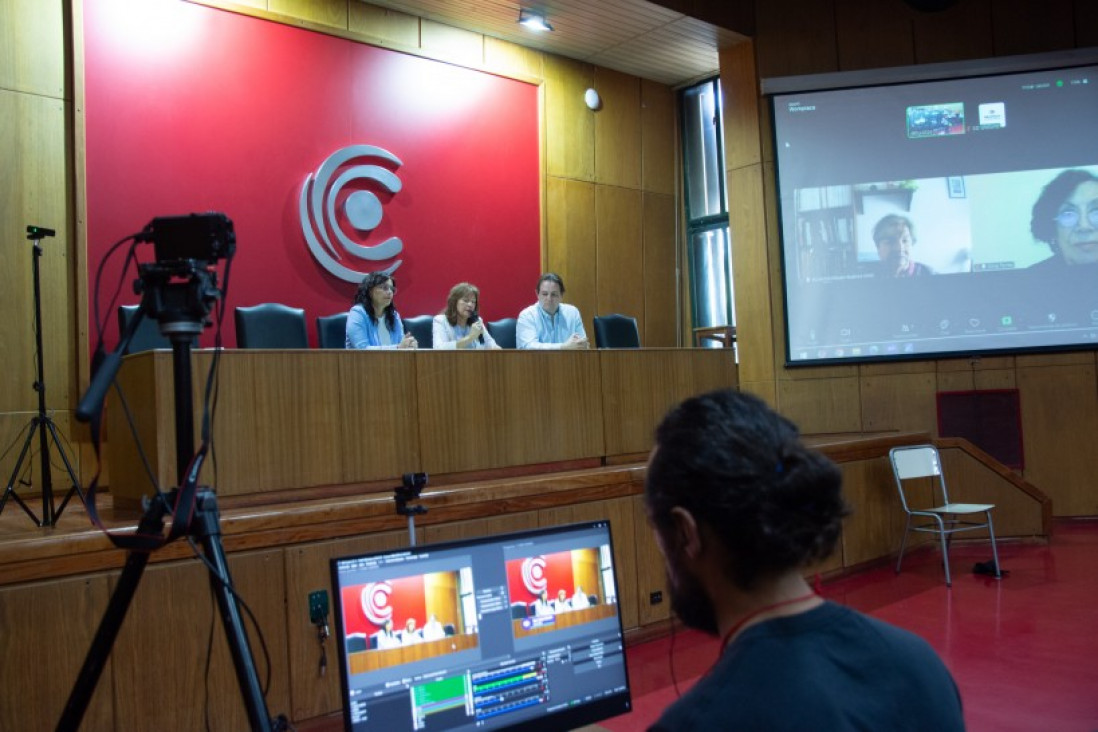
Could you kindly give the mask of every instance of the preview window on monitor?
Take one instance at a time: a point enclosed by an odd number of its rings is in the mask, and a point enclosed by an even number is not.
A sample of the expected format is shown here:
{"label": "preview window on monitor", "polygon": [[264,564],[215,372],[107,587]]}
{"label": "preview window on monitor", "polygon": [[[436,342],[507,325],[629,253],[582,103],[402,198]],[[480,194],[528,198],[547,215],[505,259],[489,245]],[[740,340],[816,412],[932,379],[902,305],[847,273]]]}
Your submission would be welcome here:
{"label": "preview window on monitor", "polygon": [[[968,76],[964,65],[949,65],[956,77],[886,84],[891,70],[878,70],[869,86],[848,86],[854,75],[831,75],[830,83],[848,85],[818,90],[787,91],[779,79],[771,81],[774,138],[778,175],[788,364],[789,365],[1098,347],[1098,149],[1093,142],[1093,121],[1098,113],[1098,58],[1087,63],[1016,71],[1027,59],[1010,59],[1011,73],[992,73],[985,64]],[[1053,63],[1049,57],[1028,60],[1035,66]],[[935,69],[915,67],[925,79]],[[784,84],[809,83],[812,76]],[[898,78],[913,70],[894,70]]]}
{"label": "preview window on monitor", "polygon": [[609,522],[600,521],[528,532],[333,559],[330,567],[336,604],[336,638],[339,645],[345,728],[358,731],[440,730],[569,729],[630,711],[631,706]]}

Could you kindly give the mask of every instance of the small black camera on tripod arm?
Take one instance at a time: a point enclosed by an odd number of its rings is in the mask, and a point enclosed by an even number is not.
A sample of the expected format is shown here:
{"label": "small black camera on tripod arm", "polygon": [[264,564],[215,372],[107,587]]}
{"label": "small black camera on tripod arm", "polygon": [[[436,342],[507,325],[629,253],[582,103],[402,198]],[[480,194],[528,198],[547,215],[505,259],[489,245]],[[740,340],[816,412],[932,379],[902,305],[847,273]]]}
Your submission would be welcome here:
{"label": "small black camera on tripod arm", "polygon": [[429,511],[424,505],[409,505],[410,502],[418,500],[423,489],[428,484],[428,474],[422,473],[405,473],[402,477],[402,484],[394,488],[394,497],[397,513],[408,518],[410,545],[415,547],[416,541],[415,535],[414,516],[425,514]]}

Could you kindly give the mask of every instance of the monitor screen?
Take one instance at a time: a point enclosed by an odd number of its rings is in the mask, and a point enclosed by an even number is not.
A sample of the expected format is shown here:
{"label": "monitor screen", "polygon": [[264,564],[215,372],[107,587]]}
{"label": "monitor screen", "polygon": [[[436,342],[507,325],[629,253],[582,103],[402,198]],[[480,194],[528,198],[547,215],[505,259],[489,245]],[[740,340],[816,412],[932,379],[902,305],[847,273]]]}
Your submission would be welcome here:
{"label": "monitor screen", "polygon": [[450,543],[420,546],[333,559],[331,564],[345,729],[366,732],[477,730],[553,730],[570,729],[631,711],[631,707],[609,521],[599,521]]}
{"label": "monitor screen", "polygon": [[[913,69],[875,70],[865,85],[851,86],[854,75],[829,74],[827,88],[810,89],[812,76],[770,85],[780,212],[781,258],[785,301],[787,365],[800,365],[1098,347],[1098,146],[1094,145],[1093,122],[1098,116],[1098,58],[1092,54],[1065,58],[1009,59],[1010,64],[916,68],[918,81],[896,81]],[[932,78],[940,70],[951,78]]]}

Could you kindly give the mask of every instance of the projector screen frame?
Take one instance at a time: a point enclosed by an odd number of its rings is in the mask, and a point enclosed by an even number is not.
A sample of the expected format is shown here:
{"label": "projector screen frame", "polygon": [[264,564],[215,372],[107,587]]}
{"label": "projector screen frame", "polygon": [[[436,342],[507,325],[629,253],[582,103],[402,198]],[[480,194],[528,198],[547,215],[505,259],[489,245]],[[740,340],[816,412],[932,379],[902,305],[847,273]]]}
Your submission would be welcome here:
{"label": "projector screen frame", "polygon": [[[877,190],[877,184],[858,183],[856,178],[842,180],[840,175],[833,186],[820,182],[804,188],[789,183],[783,190],[783,177],[790,173],[783,164],[780,114],[788,111],[778,105],[789,102],[791,95],[871,91],[884,88],[883,94],[902,94],[905,89],[917,89],[923,84],[981,79],[985,77],[1009,77],[1013,75],[1075,69],[1098,65],[1098,47],[1061,52],[902,67],[895,67],[766,79],[761,81],[762,94],[768,98],[772,120],[770,144],[774,155],[779,227],[785,358],[785,366],[797,368],[879,362],[968,358],[1007,354],[1082,351],[1098,349],[1098,339],[1050,343],[1048,335],[1066,334],[1067,328],[1055,326],[1036,335],[1032,317],[1027,331],[1015,337],[998,338],[998,343],[1008,343],[1002,347],[991,341],[975,345],[968,343],[976,338],[955,337],[952,341],[961,345],[942,346],[930,343],[928,325],[922,324],[924,337],[915,336],[915,350],[904,350],[913,344],[903,343],[902,333],[891,336],[899,345],[887,344],[869,353],[869,346],[843,349],[835,342],[828,343],[828,348],[807,347],[804,332],[793,338],[797,322],[791,323],[791,289],[802,288],[793,297],[808,297],[806,287],[818,287],[804,271],[790,271],[797,267],[798,247],[805,247],[799,240],[810,238],[799,229],[807,223],[801,219],[805,209],[799,196],[804,192],[825,197],[831,188],[846,189],[841,206],[849,206],[851,213],[848,221],[831,221],[832,228],[837,222],[851,232],[858,225],[859,233],[845,233],[855,241],[843,241],[843,247],[859,248],[857,262],[865,271],[867,264],[877,257],[860,252],[868,240],[866,220],[858,220],[863,214],[863,195],[875,197],[889,195],[894,197],[894,208],[904,211],[903,196],[907,196],[907,209],[912,195],[921,185],[939,185],[937,175],[911,180],[896,178],[876,179],[890,182],[887,190]],[[1002,171],[982,174],[985,179],[1000,178],[987,185],[1009,186],[1007,176],[1024,174],[1047,181],[1063,170],[1077,167],[1098,175],[1098,153],[1092,159],[1063,164],[1058,162],[1045,168],[1020,166],[1017,172]],[[1010,278],[1035,262],[1010,264],[1011,274],[983,269],[939,270],[945,273],[955,271],[958,276],[982,278],[979,284],[988,286],[993,290],[1007,290],[1011,285]],[[966,197],[966,174],[940,175],[941,196],[956,199]],[[895,278],[886,286],[894,287],[901,297],[911,290],[913,280],[921,279],[928,290],[942,289],[945,283],[925,284],[943,277],[929,278]],[[1076,339],[1094,338],[1089,331],[1098,327],[1091,310],[1091,322],[1079,321]],[[972,139],[992,128],[967,128],[963,121],[961,130],[967,129]],[[948,119],[953,110],[943,103],[934,113]],[[1040,252],[1035,246],[1029,256],[1049,257],[1047,250]],[[962,330],[961,319],[955,318],[952,327],[958,333]],[[908,138],[915,138],[912,125],[908,118]],[[802,301],[794,316],[803,315],[805,306]],[[918,345],[928,345],[942,350],[924,350]],[[983,327],[990,331],[993,320],[988,320]],[[980,178],[981,173],[968,173],[967,177]],[[878,273],[879,289],[886,285]],[[825,293],[823,305],[832,304]],[[856,287],[871,287],[864,280]],[[931,130],[926,135],[947,133]],[[808,329],[808,333],[814,338],[816,330]],[[1091,79],[1098,83],[1098,72]],[[830,281],[825,277],[814,282]],[[1006,323],[1010,318],[1003,316],[1002,322]],[[1027,179],[1027,184],[1032,187],[1032,180]],[[943,344],[951,339],[941,338]],[[828,207],[826,200],[820,207]],[[790,137],[785,137],[787,148]]]}

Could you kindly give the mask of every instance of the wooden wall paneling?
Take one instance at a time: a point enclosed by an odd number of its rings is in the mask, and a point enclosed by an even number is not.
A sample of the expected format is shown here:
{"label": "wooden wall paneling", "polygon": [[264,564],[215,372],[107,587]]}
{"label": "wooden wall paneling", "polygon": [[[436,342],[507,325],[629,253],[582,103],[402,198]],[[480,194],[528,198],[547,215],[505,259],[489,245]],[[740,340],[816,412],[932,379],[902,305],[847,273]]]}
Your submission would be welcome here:
{"label": "wooden wall paneling", "polygon": [[444,473],[553,462],[604,455],[602,414],[598,407],[602,400],[597,354],[592,352],[562,352],[546,353],[534,351],[482,352],[439,352],[417,353],[418,401],[421,418],[420,441],[423,469],[430,473]]}
{"label": "wooden wall paneling", "polygon": [[[0,691],[0,729],[30,732],[53,730],[61,716],[68,696],[88,652],[109,598],[108,576],[100,574],[84,577],[5,587],[0,590]],[[112,667],[109,659],[86,711],[82,730],[114,730]]]}
{"label": "wooden wall paneling", "polygon": [[[329,563],[331,558],[391,549],[408,545],[408,533],[399,531],[360,536],[349,539],[289,547],[285,551],[285,631],[291,695],[289,716],[297,721],[337,712],[342,708],[338,649],[334,642],[340,631],[335,624],[335,599],[331,585]],[[315,589],[328,591],[331,610],[331,637],[325,641],[328,667],[326,674],[319,673],[320,647],[315,626],[310,623],[308,597]]]}
{"label": "wooden wall paneling", "polygon": [[[37,379],[36,371],[32,265],[34,257],[33,243],[25,239],[24,226],[30,224],[56,229],[57,237],[42,239],[39,261],[41,288],[42,328],[47,407],[52,410],[66,410],[73,403],[74,369],[70,367],[74,360],[73,297],[69,269],[73,254],[66,205],[71,182],[68,173],[66,135],[66,114],[64,100],[0,89],[0,128],[6,132],[0,140],[0,169],[4,171],[5,184],[0,190],[0,220],[5,222],[2,240],[6,251],[0,282],[0,337],[5,353],[0,381],[0,412],[37,411],[38,396],[31,386]],[[8,12],[24,13],[22,2]],[[26,39],[8,47],[14,51]]]}
{"label": "wooden wall paneling", "polygon": [[939,12],[913,12],[915,40],[915,62],[919,64],[990,57],[995,55],[992,30],[991,0],[965,0],[946,10]]}
{"label": "wooden wall paneling", "polygon": [[[946,478],[951,500],[958,502],[995,504],[992,517],[997,538],[1039,536],[1043,534],[1042,515],[1038,500],[1020,491],[1012,484],[963,451],[956,449],[940,450],[943,472]],[[959,538],[986,538],[986,530],[967,532]]]}
{"label": "wooden wall paneling", "polygon": [[860,381],[857,377],[839,378],[784,380],[778,381],[778,407],[780,412],[798,425],[802,433],[837,433],[862,431],[861,416]]}
{"label": "wooden wall paneling", "polygon": [[595,170],[594,154],[595,138],[594,113],[584,104],[584,91],[593,85],[593,66],[555,56],[548,55],[544,57],[545,95],[546,175],[593,182]]}
{"label": "wooden wall paneling", "polygon": [[984,390],[993,389],[1011,389],[1016,388],[1017,381],[1016,377],[1018,373],[1013,369],[987,369],[978,371],[975,373],[975,388]]}
{"label": "wooden wall paneling", "polygon": [[762,159],[762,148],[766,139],[761,136],[759,113],[764,102],[760,100],[755,61],[755,44],[749,40],[722,50],[719,55],[720,71],[720,83],[723,100],[722,112],[726,166],[731,170],[759,164]]}
{"label": "wooden wall paneling", "polygon": [[421,30],[421,44],[424,51],[434,56],[444,59],[449,63],[455,63],[478,67],[484,63],[484,36],[481,34],[428,20],[423,18],[420,22]]}
{"label": "wooden wall paneling", "polygon": [[[105,407],[106,441],[104,452],[108,465],[113,466],[108,484],[116,506],[139,508],[142,495],[152,495],[154,489],[139,457],[139,449],[143,450],[155,478],[165,490],[177,485],[172,368],[172,355],[168,353],[145,352],[125,357],[117,377],[118,389],[108,393]],[[136,437],[129,427],[119,390],[125,399],[136,427]],[[221,434],[216,428],[222,422],[215,421],[215,434]]]}
{"label": "wooden wall paneling", "polygon": [[518,513],[508,514],[481,519],[428,525],[418,530],[424,544],[467,540],[535,529],[538,528],[538,515],[536,510]]}
{"label": "wooden wall paneling", "polygon": [[[289,433],[284,424],[269,415],[273,405],[266,405],[265,410],[257,409],[258,401],[270,399],[269,395],[263,393],[263,380],[257,377],[257,370],[263,370],[254,354],[242,350],[224,351],[219,358],[218,388],[219,394],[213,429],[216,464],[216,488],[222,496],[237,495],[283,487],[282,465],[273,462],[267,434],[278,434],[284,437]],[[172,394],[173,374],[170,354],[158,354],[158,409],[163,410],[161,421],[168,444],[162,449],[170,456],[161,471],[167,471],[171,481],[168,485],[175,485],[174,398]],[[197,352],[192,359],[192,389],[194,400],[195,448],[200,446],[204,394],[213,352]],[[213,462],[208,459],[204,474],[206,481],[214,481]]]}
{"label": "wooden wall paneling", "polygon": [[881,2],[877,0],[835,0],[835,21],[840,71],[910,65],[915,62],[913,41],[912,22],[909,12],[897,12],[901,7],[899,2]]}
{"label": "wooden wall paneling", "polygon": [[641,156],[642,152],[641,115],[641,91],[640,80],[636,77],[600,67],[595,67],[595,87],[602,99],[602,108],[594,113],[595,145],[595,182],[613,186],[641,188]]}
{"label": "wooden wall paneling", "polygon": [[543,64],[544,54],[534,49],[487,36],[484,36],[484,49],[485,65],[490,71],[520,78],[526,78],[540,81],[543,77]]}
{"label": "wooden wall paneling", "polygon": [[[595,185],[589,183],[550,176],[547,181],[546,210],[546,268],[561,275],[566,287],[565,300],[579,308],[583,316],[589,337],[593,340],[592,317],[596,314],[598,299],[597,274]],[[536,282],[530,282],[531,303],[535,301]]]}
{"label": "wooden wall paneling", "polygon": [[[632,498],[634,522],[636,557],[636,581],[638,604],[638,625],[642,627],[667,620],[671,614],[671,605],[670,590],[667,580],[664,559],[656,542],[654,530],[648,523],[643,495]],[[661,601],[652,603],[652,593],[660,593]]]}
{"label": "wooden wall paneling", "polygon": [[344,30],[348,28],[348,0],[267,0],[268,11],[278,13],[303,20]]}
{"label": "wooden wall paneling", "polygon": [[679,343],[678,332],[679,312],[677,255],[679,250],[676,232],[677,211],[674,196],[645,192],[643,198],[642,246],[643,250],[643,326],[641,332],[641,345],[647,347],[658,347],[693,346],[692,338]]}
{"label": "wooden wall paneling", "polygon": [[[207,710],[212,730],[236,731],[248,728],[247,715],[205,566],[193,560],[148,567],[144,574],[112,652],[116,716],[129,729],[203,729]],[[267,707],[275,715],[289,708],[289,684],[287,666],[285,580],[281,549],[255,553],[230,555],[228,564],[236,590],[250,606],[265,637],[272,665]],[[266,674],[265,662],[254,625],[244,622],[261,683]],[[213,648],[208,675],[206,667],[207,642],[212,630]],[[171,694],[151,692],[150,683],[155,681],[156,689],[172,689]]]}
{"label": "wooden wall paneling", "polygon": [[636,529],[634,523],[634,507],[632,498],[621,498],[543,510],[539,512],[541,526],[554,526],[592,520],[610,520],[611,527],[618,598],[624,629],[639,627],[636,555]]}
{"label": "wooden wall paneling", "polygon": [[1092,351],[1080,352],[1056,353],[1021,355],[1016,357],[1017,369],[1047,366],[1071,366],[1075,365],[1092,366],[1096,363],[1096,354]]}
{"label": "wooden wall paneling", "polygon": [[763,173],[760,165],[727,170],[729,214],[731,231],[733,276],[735,284],[734,294],[737,328],[737,345],[741,381],[770,381],[775,378],[773,354],[775,350],[771,304],[781,293],[771,292],[770,266],[763,196]]}
{"label": "wooden wall paneling", "polygon": [[418,400],[415,353],[410,351],[398,352],[338,351],[338,401],[325,405],[334,414],[338,405],[339,423],[343,427],[340,482],[350,483],[388,478],[422,470],[417,404]]}
{"label": "wooden wall paneling", "polygon": [[861,384],[862,428],[869,432],[886,431],[890,430],[935,433],[937,421],[935,396],[936,382],[934,373],[905,373],[892,375],[862,376]]}
{"label": "wooden wall paneling", "polygon": [[[315,351],[304,354],[289,352],[269,352],[261,354],[253,351],[245,355],[254,362],[255,401],[253,407],[257,424],[254,440],[265,448],[260,454],[259,477],[263,486],[269,490],[338,483],[342,481],[341,454],[345,447],[353,450],[354,444],[343,431],[344,425],[331,418],[335,407],[342,399],[339,364],[340,353]],[[307,444],[315,449],[300,449]]]}
{"label": "wooden wall paneling", "polygon": [[420,48],[420,21],[417,17],[389,9],[377,7],[357,0],[351,0],[348,4],[348,27],[352,32],[360,33],[383,42],[410,48]]}
{"label": "wooden wall paneling", "polygon": [[937,388],[938,392],[965,391],[975,389],[975,375],[973,372],[961,371],[939,371],[937,375]]}
{"label": "wooden wall paneling", "polygon": [[[852,514],[843,521],[842,550],[844,567],[852,567],[879,557],[888,556],[898,551],[903,532],[905,516],[902,509],[890,464],[887,457],[839,464],[843,477],[843,487],[844,497],[853,510]],[[915,545],[920,544],[918,537],[912,537],[908,543]]]}
{"label": "wooden wall paneling", "polygon": [[[64,81],[66,53],[65,8],[64,3],[43,3],[38,0],[7,0],[0,4],[0,49],[0,89],[60,99],[64,94]],[[3,128],[10,134],[17,129],[4,124]],[[4,165],[2,169],[8,171],[20,169]],[[43,222],[40,224],[52,228],[59,228]],[[57,145],[62,145],[62,138],[57,138]],[[5,221],[11,222],[16,220],[4,217]]]}
{"label": "wooden wall paneling", "polygon": [[997,56],[1047,52],[1073,48],[1075,44],[1074,8],[1072,0],[1048,0],[1039,4],[1021,0],[999,0],[991,4],[994,52]]}
{"label": "wooden wall paneling", "polygon": [[[626,314],[637,318],[639,331],[644,333],[644,273],[642,227],[644,219],[643,194],[638,190],[598,184],[595,188],[596,214],[596,264],[597,311],[590,315]],[[589,333],[593,344],[595,334]]]}
{"label": "wooden wall paneling", "polygon": [[1096,369],[1092,363],[1067,366],[1030,367],[1019,368],[1017,378],[1020,395],[1026,479],[1050,496],[1053,502],[1053,513],[1057,516],[1098,515],[1098,492],[1093,478],[1098,471],[1098,453],[1093,448],[1093,436],[1098,433],[1098,390],[1096,386]]}
{"label": "wooden wall paneling", "polygon": [[610,350],[600,352],[606,455],[617,455],[647,452],[652,447],[654,429],[669,409],[687,397],[719,388],[732,388],[736,386],[735,366],[731,352],[726,349],[716,349],[704,351],[666,350]]}
{"label": "wooden wall paneling", "polygon": [[834,0],[823,2],[816,0],[781,0],[756,3],[756,35],[758,74],[760,78],[824,72],[837,70],[838,54],[836,43]]}
{"label": "wooden wall paneling", "polygon": [[665,85],[641,78],[640,83],[641,166],[642,188],[648,192],[672,195],[678,190],[680,176],[676,162],[676,151],[678,147],[678,129],[676,123],[677,104],[675,91]]}

